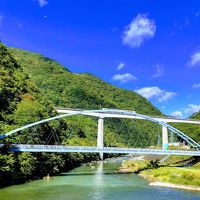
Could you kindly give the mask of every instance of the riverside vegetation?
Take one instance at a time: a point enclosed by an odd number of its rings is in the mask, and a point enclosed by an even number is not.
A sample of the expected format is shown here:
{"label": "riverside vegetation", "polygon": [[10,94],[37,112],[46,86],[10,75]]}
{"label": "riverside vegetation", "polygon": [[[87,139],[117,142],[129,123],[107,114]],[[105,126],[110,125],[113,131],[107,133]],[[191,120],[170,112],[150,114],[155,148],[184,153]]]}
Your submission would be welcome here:
{"label": "riverside vegetation", "polygon": [[[0,133],[4,133],[29,123],[53,116],[58,115],[54,107],[63,107],[89,109],[100,109],[104,107],[129,110],[134,110],[138,113],[157,116],[161,116],[163,114],[143,97],[134,92],[115,87],[88,73],[79,74],[73,73],[56,61],[38,54],[15,48],[8,48],[4,45],[0,43]],[[98,160],[98,154],[92,154],[68,153],[67,154],[49,153],[10,153],[7,148],[0,148],[0,185],[5,185],[22,182],[44,176],[48,174],[52,175],[79,165],[84,162],[88,162],[92,160]],[[21,143],[36,144],[45,143],[46,139],[51,132],[55,133],[60,144],[67,145],[71,145],[96,146],[97,119],[78,116],[55,121],[32,128],[4,139],[2,143]],[[139,120],[129,120],[109,119],[105,121],[105,146],[129,146],[146,147],[154,145],[157,141],[157,133],[161,130],[157,125]],[[54,144],[58,142],[52,139],[48,144]],[[196,135],[195,129],[190,133]],[[200,142],[200,136],[195,139]],[[141,140],[135,140],[137,136]]]}
{"label": "riverside vegetation", "polygon": [[200,190],[200,162],[199,158],[192,157],[188,156],[169,156],[165,161],[161,162],[157,160],[150,160],[143,158],[145,159],[137,160],[124,160],[121,167],[120,168],[120,172],[129,173],[139,173],[139,175],[150,181],[150,185],[170,187],[171,187],[194,190]]}

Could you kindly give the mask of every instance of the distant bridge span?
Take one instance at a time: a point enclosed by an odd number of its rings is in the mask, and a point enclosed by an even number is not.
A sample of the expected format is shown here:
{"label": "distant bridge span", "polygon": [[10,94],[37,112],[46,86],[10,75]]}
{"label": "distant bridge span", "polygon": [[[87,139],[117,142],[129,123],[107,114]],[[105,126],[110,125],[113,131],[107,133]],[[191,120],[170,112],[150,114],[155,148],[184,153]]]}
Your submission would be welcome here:
{"label": "distant bridge span", "polygon": [[[103,159],[103,153],[128,153],[161,154],[186,155],[193,155],[200,156],[200,144],[199,144],[187,135],[179,130],[166,123],[171,122],[200,124],[200,121],[196,120],[189,120],[170,118],[153,117],[140,114],[133,111],[128,111],[113,109],[91,110],[83,110],[61,109],[57,109],[57,112],[62,113],[62,115],[57,116],[46,119],[26,125],[20,128],[18,128],[7,133],[0,135],[0,139],[5,138],[13,134],[28,128],[57,119],[78,115],[83,115],[97,117],[98,119],[97,143],[97,147],[70,147],[59,145],[58,146],[46,145],[48,146],[42,145],[43,146],[37,145],[13,144],[11,150],[14,151],[18,151],[41,152],[99,152],[102,159]],[[118,118],[137,119],[141,119],[153,122],[162,126],[162,142],[163,146],[162,150],[152,149],[123,148],[109,147],[104,147],[104,118]],[[188,144],[197,151],[188,151],[168,150],[168,129],[174,133],[184,140]],[[4,145],[0,144],[0,147]]]}

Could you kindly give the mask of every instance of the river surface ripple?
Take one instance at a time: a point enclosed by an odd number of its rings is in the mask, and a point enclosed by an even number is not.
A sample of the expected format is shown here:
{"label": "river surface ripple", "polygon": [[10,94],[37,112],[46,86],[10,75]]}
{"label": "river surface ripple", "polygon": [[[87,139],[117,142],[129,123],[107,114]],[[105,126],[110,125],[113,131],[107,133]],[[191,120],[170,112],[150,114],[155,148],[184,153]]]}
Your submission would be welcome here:
{"label": "river surface ripple", "polygon": [[0,189],[0,200],[180,200],[200,200],[200,192],[193,192],[189,191],[158,187],[149,186],[147,181],[140,177],[134,174],[118,174],[117,169],[120,165],[121,159],[111,159],[105,162],[101,162],[94,164],[89,164],[74,169],[68,172],[52,177],[49,181],[45,180],[38,180],[23,184],[10,186],[2,189]]}

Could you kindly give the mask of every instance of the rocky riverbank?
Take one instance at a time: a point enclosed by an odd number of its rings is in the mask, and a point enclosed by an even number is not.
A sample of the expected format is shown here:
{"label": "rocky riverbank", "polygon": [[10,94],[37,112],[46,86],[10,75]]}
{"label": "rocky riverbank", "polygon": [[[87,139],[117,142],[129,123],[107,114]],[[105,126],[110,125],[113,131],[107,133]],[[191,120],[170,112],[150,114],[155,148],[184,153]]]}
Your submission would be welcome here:
{"label": "rocky riverbank", "polygon": [[196,158],[183,156],[171,156],[166,159],[164,159],[164,162],[160,162],[153,160],[146,160],[145,157],[141,157],[140,159],[136,159],[126,160],[122,162],[122,165],[119,170],[120,172],[129,173],[137,173],[141,176],[149,181],[149,185],[154,186],[166,187],[189,190],[200,191],[200,163]]}

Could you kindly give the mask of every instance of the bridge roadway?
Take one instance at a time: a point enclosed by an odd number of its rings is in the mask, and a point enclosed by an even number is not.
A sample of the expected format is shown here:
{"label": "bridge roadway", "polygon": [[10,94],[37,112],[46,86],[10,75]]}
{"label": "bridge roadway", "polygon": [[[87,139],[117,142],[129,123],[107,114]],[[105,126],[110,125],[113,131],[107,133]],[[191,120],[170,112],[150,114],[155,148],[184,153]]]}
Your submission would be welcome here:
{"label": "bridge roadway", "polygon": [[[56,152],[60,153],[71,152],[92,153],[108,153],[127,154],[141,154],[170,155],[183,155],[196,156],[200,156],[200,151],[186,150],[170,150],[154,149],[134,148],[128,148],[110,147],[106,147],[100,148],[93,146],[74,146],[54,145],[39,145],[17,144],[13,144],[11,145],[10,146],[10,150],[16,152]],[[5,144],[0,144],[1,147]]]}

